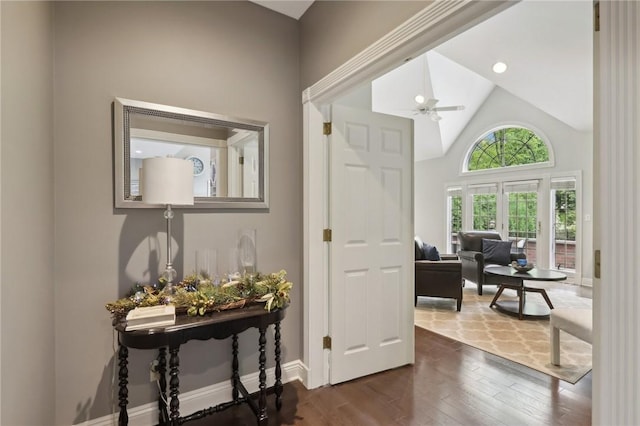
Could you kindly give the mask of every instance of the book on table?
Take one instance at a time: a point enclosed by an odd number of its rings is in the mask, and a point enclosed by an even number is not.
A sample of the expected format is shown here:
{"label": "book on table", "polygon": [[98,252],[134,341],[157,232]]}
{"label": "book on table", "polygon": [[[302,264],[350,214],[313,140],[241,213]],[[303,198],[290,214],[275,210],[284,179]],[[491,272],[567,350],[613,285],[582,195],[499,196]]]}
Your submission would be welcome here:
{"label": "book on table", "polygon": [[175,324],[175,305],[159,305],[161,306],[138,307],[128,312],[126,319],[127,323],[125,330],[128,331],[144,329],[156,327],[163,327]]}

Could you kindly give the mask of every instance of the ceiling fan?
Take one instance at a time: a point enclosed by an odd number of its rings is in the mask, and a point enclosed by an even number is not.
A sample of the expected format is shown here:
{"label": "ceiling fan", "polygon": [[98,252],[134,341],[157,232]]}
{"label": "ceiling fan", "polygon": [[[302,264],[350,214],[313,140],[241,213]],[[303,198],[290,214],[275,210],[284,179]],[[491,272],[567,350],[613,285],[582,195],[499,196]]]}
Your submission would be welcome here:
{"label": "ceiling fan", "polygon": [[420,114],[427,115],[434,121],[438,121],[443,118],[437,114],[438,112],[445,111],[457,111],[464,110],[465,107],[463,105],[451,106],[435,107],[439,100],[431,98],[425,101],[423,96],[418,95],[415,99],[417,104],[416,108],[414,110],[414,115]]}

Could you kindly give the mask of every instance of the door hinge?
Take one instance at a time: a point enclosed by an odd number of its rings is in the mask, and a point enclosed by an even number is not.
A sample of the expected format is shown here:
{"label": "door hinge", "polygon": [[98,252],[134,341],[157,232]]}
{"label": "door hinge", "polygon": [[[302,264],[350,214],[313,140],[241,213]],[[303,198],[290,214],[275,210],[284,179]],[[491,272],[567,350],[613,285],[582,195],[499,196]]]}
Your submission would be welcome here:
{"label": "door hinge", "polygon": [[601,251],[599,250],[595,250],[594,257],[594,277],[600,280],[601,276]]}
{"label": "door hinge", "polygon": [[239,163],[241,165],[245,164],[244,163],[244,157],[238,157]]}
{"label": "door hinge", "polygon": [[332,123],[330,122],[324,122],[323,125],[323,135],[331,135],[332,131]]}
{"label": "door hinge", "polygon": [[323,337],[323,349],[327,349],[331,350],[332,341],[330,335],[329,337],[328,335]]}
{"label": "door hinge", "polygon": [[594,31],[599,33],[600,29],[600,18],[599,3],[597,0],[594,5]]}
{"label": "door hinge", "polygon": [[331,242],[332,240],[332,230],[330,229],[323,229],[323,241],[326,242]]}

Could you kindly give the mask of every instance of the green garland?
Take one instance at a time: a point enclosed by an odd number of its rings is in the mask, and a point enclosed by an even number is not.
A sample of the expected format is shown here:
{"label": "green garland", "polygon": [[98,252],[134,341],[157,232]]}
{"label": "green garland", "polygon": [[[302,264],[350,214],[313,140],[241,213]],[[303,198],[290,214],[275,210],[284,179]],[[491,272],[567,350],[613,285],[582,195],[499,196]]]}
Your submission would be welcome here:
{"label": "green garland", "polygon": [[[193,316],[242,307],[247,304],[257,302],[263,302],[267,311],[282,307],[289,303],[290,298],[289,294],[293,284],[286,279],[286,271],[282,270],[280,272],[268,274],[257,273],[252,275],[246,274],[233,280],[216,285],[209,280],[193,275],[188,276],[182,281],[173,286],[175,291],[172,297],[172,302],[176,307],[176,312]],[[132,289],[127,297],[118,300],[105,306],[115,319],[122,318],[131,310],[137,307],[155,306],[165,304],[167,295],[164,291],[164,283],[161,278],[160,286],[144,285],[136,284]]]}

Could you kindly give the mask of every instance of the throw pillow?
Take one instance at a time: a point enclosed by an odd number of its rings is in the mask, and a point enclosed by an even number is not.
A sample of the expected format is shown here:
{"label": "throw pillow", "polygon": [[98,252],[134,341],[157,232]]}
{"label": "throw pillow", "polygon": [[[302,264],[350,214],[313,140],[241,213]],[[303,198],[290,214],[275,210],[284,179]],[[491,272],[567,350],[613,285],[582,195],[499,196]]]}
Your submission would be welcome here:
{"label": "throw pillow", "polygon": [[511,241],[506,241],[490,239],[482,239],[482,248],[485,264],[490,264],[509,265],[511,261],[510,253],[512,244]]}
{"label": "throw pillow", "polygon": [[436,261],[440,261],[441,259],[438,251],[436,247],[426,243],[423,243],[423,248],[424,260]]}
{"label": "throw pillow", "polygon": [[415,260],[424,260],[424,255],[422,249],[424,244],[420,237],[416,236],[415,235],[414,242],[415,256]]}

